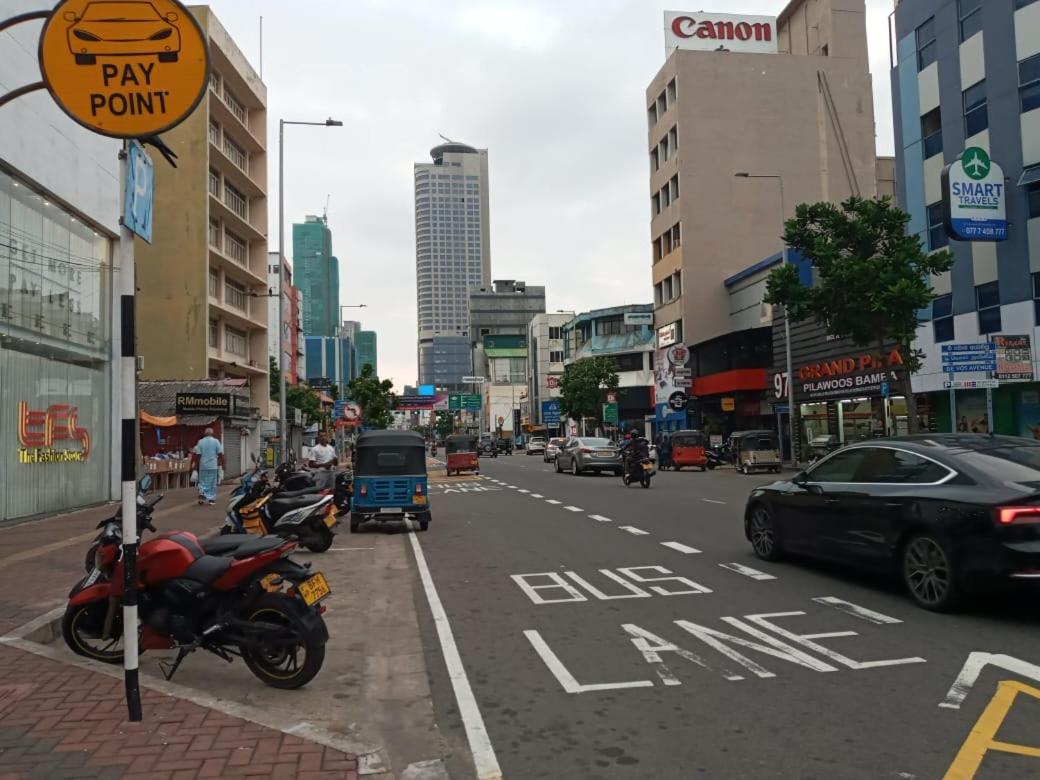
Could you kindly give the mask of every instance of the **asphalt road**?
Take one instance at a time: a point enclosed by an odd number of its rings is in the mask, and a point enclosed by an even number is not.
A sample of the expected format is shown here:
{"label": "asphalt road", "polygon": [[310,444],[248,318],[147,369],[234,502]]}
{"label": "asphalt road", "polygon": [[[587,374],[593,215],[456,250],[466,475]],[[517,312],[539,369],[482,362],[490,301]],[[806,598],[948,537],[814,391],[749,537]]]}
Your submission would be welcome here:
{"label": "asphalt road", "polygon": [[[1040,778],[1040,613],[1034,593],[1003,595],[951,616],[928,613],[914,606],[894,583],[803,560],[763,563],[754,557],[742,532],[743,505],[750,487],[773,478],[724,472],[659,474],[649,490],[625,486],[615,477],[556,475],[539,457],[480,459],[484,479],[437,483],[430,492],[434,519],[429,532],[416,535],[420,572],[428,565],[429,581],[416,595],[438,725],[456,752],[449,762],[453,777],[472,776],[515,778]],[[949,691],[967,663],[978,678]],[[430,581],[444,613],[429,607]]]}

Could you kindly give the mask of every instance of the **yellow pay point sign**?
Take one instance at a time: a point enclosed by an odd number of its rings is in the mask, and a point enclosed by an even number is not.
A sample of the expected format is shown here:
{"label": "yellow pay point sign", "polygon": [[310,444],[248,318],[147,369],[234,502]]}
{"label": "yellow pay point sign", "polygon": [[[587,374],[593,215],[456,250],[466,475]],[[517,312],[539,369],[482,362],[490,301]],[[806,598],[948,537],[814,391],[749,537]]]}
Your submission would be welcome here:
{"label": "yellow pay point sign", "polygon": [[180,123],[191,113],[205,94],[209,71],[208,49],[205,35],[194,16],[178,0],[64,0],[57,5],[44,26],[39,45],[39,60],[44,82],[55,101],[73,120],[98,133],[119,138],[137,138],[160,133]]}

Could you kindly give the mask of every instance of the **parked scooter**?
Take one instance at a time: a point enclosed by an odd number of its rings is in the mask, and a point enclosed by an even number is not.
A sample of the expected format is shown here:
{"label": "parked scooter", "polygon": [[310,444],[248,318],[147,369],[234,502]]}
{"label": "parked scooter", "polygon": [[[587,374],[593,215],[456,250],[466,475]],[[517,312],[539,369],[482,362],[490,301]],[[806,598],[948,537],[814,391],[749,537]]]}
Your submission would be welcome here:
{"label": "parked scooter", "polygon": [[706,450],[706,467],[711,470],[730,464],[732,460],[731,453],[728,445],[717,445]]}
{"label": "parked scooter", "polygon": [[232,499],[221,531],[221,535],[246,533],[263,535],[272,534],[285,538],[298,539],[302,545],[313,552],[324,552],[332,545],[334,534],[333,529],[338,523],[338,513],[332,496],[313,493],[289,497],[272,492],[265,473],[251,484],[243,494]]}
{"label": "parked scooter", "polygon": [[[160,665],[169,680],[189,653],[202,648],[229,662],[239,655],[257,678],[275,688],[298,689],[311,680],[322,667],[328,635],[320,602],[332,592],[324,576],[288,558],[296,543],[279,537],[254,538],[232,549],[218,539],[200,539],[185,531],[164,533],[140,545],[138,553],[140,628],[140,650],[178,649],[174,662]],[[71,650],[79,655],[109,664],[122,663],[123,612],[118,606],[123,594],[124,576],[121,555],[122,523],[119,512],[98,524],[101,531],[93,545],[94,561],[88,572],[72,590],[62,623],[62,636]],[[150,501],[138,501],[137,529],[155,531],[151,515],[162,494]],[[143,493],[151,483],[147,475],[139,485]],[[215,554],[214,544],[225,549],[225,554]]]}

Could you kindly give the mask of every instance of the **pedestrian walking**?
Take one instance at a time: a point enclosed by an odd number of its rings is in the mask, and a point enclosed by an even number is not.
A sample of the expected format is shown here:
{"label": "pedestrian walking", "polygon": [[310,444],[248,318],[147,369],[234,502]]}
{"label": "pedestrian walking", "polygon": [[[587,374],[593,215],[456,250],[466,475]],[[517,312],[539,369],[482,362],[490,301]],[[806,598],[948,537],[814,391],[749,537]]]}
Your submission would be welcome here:
{"label": "pedestrian walking", "polygon": [[338,459],[335,449],[329,444],[327,435],[323,433],[318,436],[318,443],[311,449],[308,464],[314,471],[315,484],[321,489],[334,488],[334,470],[338,464]]}
{"label": "pedestrian walking", "polygon": [[210,505],[215,504],[217,487],[224,464],[224,451],[221,443],[214,435],[213,428],[206,428],[203,436],[197,443],[193,449],[191,466],[193,471],[197,473],[198,501],[199,505],[206,503]]}

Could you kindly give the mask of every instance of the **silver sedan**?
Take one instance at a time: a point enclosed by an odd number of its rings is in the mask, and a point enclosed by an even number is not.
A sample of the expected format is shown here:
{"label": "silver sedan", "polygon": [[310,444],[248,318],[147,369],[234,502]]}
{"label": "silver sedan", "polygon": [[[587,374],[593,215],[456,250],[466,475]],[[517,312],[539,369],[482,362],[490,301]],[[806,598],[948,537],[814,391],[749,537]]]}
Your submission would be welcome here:
{"label": "silver sedan", "polygon": [[605,438],[581,437],[570,437],[561,445],[555,460],[555,469],[558,474],[567,471],[574,475],[591,471],[600,473],[609,472],[619,477],[622,472],[622,463],[616,446],[609,440]]}

